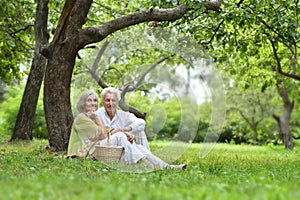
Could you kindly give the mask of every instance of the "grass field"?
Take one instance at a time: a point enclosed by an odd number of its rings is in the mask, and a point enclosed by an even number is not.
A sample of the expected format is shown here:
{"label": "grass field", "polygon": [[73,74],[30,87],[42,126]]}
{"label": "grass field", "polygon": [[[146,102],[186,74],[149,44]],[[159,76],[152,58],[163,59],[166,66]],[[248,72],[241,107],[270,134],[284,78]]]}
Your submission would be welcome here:
{"label": "grass field", "polygon": [[[19,142],[9,143],[2,141],[0,145],[0,199],[7,200],[20,200],[51,199],[55,200],[80,199],[88,200],[93,199],[123,199],[162,199],[187,200],[191,199],[210,200],[223,199],[261,200],[265,199],[280,200],[300,200],[300,145],[296,144],[294,150],[290,151],[286,150],[281,146],[258,146],[218,144],[204,157],[198,156],[203,144],[192,144],[179,159],[177,163],[184,162],[188,163],[188,168],[183,171],[163,170],[146,173],[130,173],[111,168],[98,161],[79,159],[67,159],[46,150],[47,142],[43,141]],[[151,142],[152,150],[162,149],[166,142]]]}

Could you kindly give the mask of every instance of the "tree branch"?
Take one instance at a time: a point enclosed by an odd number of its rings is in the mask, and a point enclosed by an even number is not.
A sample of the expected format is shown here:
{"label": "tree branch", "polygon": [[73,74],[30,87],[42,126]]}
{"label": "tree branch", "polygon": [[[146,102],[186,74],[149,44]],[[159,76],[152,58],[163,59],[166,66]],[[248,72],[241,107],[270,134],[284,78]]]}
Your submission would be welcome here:
{"label": "tree branch", "polygon": [[98,42],[102,40],[111,34],[117,31],[140,23],[152,21],[171,21],[176,20],[184,16],[184,14],[188,12],[189,8],[184,4],[182,4],[176,7],[165,9],[151,9],[137,12],[117,18],[113,20],[103,23],[99,26],[93,27],[89,27],[85,29],[79,30],[79,33],[76,39],[77,43],[79,49],[88,44]]}
{"label": "tree branch", "polygon": [[207,11],[208,10],[219,11],[220,7],[220,1],[222,0],[211,0],[209,1],[203,2],[203,4]]}
{"label": "tree branch", "polygon": [[124,93],[129,92],[131,92],[137,89],[141,84],[144,79],[148,73],[161,63],[173,56],[175,55],[170,55],[172,56],[168,56],[161,59],[156,62],[149,67],[142,75],[136,83],[135,85],[128,84],[123,90]]}
{"label": "tree branch", "polygon": [[67,0],[65,4],[60,18],[59,21],[57,29],[55,31],[53,39],[51,43],[54,45],[58,40],[61,35],[61,34],[66,27],[67,21],[76,2],[76,0]]}
{"label": "tree branch", "polygon": [[293,138],[297,140],[298,139],[300,139],[300,136],[295,137],[297,136],[292,136]]}
{"label": "tree branch", "polygon": [[300,81],[300,75],[293,74],[284,72],[283,71],[279,71],[280,74],[284,76],[292,78],[296,80]]}
{"label": "tree branch", "polygon": [[211,43],[217,33],[221,26],[224,22],[226,20],[222,20],[218,25],[216,29],[214,31],[213,35],[211,36],[209,41],[207,42],[202,42],[204,43],[201,43],[206,45]]}
{"label": "tree branch", "polygon": [[105,51],[109,43],[108,41],[105,41],[100,48],[97,46],[93,46],[93,48],[97,48],[99,50],[95,59],[93,63],[92,68],[86,67],[87,68],[89,73],[91,74],[93,78],[97,83],[97,84],[103,88],[109,87],[108,86],[103,80],[97,73],[97,69],[99,62]]}
{"label": "tree branch", "polygon": [[[99,46],[93,46],[88,48],[96,48],[99,50],[91,68],[90,68],[87,66],[86,65],[87,72],[91,74],[92,77],[97,83],[101,88],[105,88],[109,86],[103,81],[103,79],[96,73],[99,62],[109,43],[108,41],[107,41],[102,44],[101,48],[97,47]],[[121,99],[119,103],[119,105],[122,110],[131,112],[139,118],[141,118],[145,119],[146,117],[146,113],[143,113],[137,109],[129,105],[125,102],[125,96],[126,92],[130,91],[134,91],[132,90],[126,90],[126,89],[121,92]],[[155,67],[159,64],[165,60],[170,57],[170,56],[160,60],[148,68],[148,69],[139,80],[137,84],[135,86],[136,89],[139,84],[140,84],[142,80],[146,75],[148,73]]]}
{"label": "tree branch", "polygon": [[100,49],[99,48],[98,46],[95,47],[99,49],[99,50],[97,54],[96,58],[92,66],[92,70],[91,68],[92,72],[94,72],[95,73],[97,69],[99,62],[100,61],[102,56],[103,56],[104,52],[106,49],[109,43],[108,41],[105,41],[102,45]]}
{"label": "tree branch", "polygon": [[12,35],[16,34],[22,31],[26,31],[28,29],[32,27],[34,27],[34,25],[32,24],[30,24],[25,27],[19,29],[13,32],[12,32],[8,34]]}
{"label": "tree branch", "polygon": [[138,110],[135,108],[128,105],[125,101],[125,95],[127,92],[131,92],[137,89],[140,85],[144,79],[147,74],[157,66],[161,63],[173,56],[173,55],[162,58],[153,64],[144,72],[135,85],[128,84],[122,89],[121,94],[121,100],[119,104],[120,107],[124,110],[134,113],[137,117],[145,119],[146,115],[146,113],[142,113]]}
{"label": "tree branch", "polygon": [[[299,81],[300,80],[300,76],[293,73],[294,71],[294,69],[292,73],[287,73],[282,71],[282,69],[280,59],[278,55],[277,50],[273,41],[270,38],[270,42],[272,46],[272,47],[276,62],[277,62],[277,71],[276,68],[274,67],[273,66],[273,71],[276,71],[280,74],[284,76],[292,78]],[[292,65],[294,61],[292,57]],[[291,55],[294,56],[295,56],[295,54]],[[294,67],[295,67],[295,66],[291,66]]]}

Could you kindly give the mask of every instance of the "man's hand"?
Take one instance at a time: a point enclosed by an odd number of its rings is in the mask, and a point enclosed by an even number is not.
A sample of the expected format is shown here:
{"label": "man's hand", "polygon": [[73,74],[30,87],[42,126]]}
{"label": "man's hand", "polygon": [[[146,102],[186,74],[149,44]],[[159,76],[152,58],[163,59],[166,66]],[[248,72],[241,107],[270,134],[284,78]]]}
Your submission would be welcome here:
{"label": "man's hand", "polygon": [[123,132],[127,137],[128,141],[132,143],[134,140],[134,135],[129,133],[128,131],[130,131],[133,129],[129,126],[127,127],[115,129],[112,130],[111,133],[112,134],[119,132]]}
{"label": "man's hand", "polygon": [[127,137],[128,140],[131,144],[134,140],[134,135],[131,134],[127,132],[124,132],[124,133]]}

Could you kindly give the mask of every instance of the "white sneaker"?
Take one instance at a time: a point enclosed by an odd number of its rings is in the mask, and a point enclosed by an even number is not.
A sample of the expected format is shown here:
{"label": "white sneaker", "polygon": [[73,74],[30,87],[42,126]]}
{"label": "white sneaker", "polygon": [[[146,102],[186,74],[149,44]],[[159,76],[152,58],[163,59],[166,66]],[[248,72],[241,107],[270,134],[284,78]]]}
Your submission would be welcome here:
{"label": "white sneaker", "polygon": [[177,170],[183,170],[187,168],[187,164],[181,164],[179,165],[169,165],[169,168]]}

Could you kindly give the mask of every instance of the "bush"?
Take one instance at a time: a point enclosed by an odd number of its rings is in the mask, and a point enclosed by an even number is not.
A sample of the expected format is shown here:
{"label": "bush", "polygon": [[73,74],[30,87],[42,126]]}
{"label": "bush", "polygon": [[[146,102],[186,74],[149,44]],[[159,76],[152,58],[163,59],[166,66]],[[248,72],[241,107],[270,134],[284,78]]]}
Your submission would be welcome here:
{"label": "bush", "polygon": [[196,136],[193,141],[194,142],[196,143],[203,142],[207,134],[208,129],[209,127],[209,123],[208,123],[201,121],[199,123],[198,131]]}
{"label": "bush", "polygon": [[[24,85],[20,85],[20,87],[18,86],[12,86],[6,87],[6,88],[4,96],[4,100],[0,105],[0,111],[1,109],[0,118],[0,135],[5,138],[9,138],[12,135],[14,128],[17,116],[22,98]],[[48,136],[45,120],[43,108],[43,103],[40,96],[36,110],[36,113],[34,122],[33,133],[32,131],[33,138],[46,139]]]}

